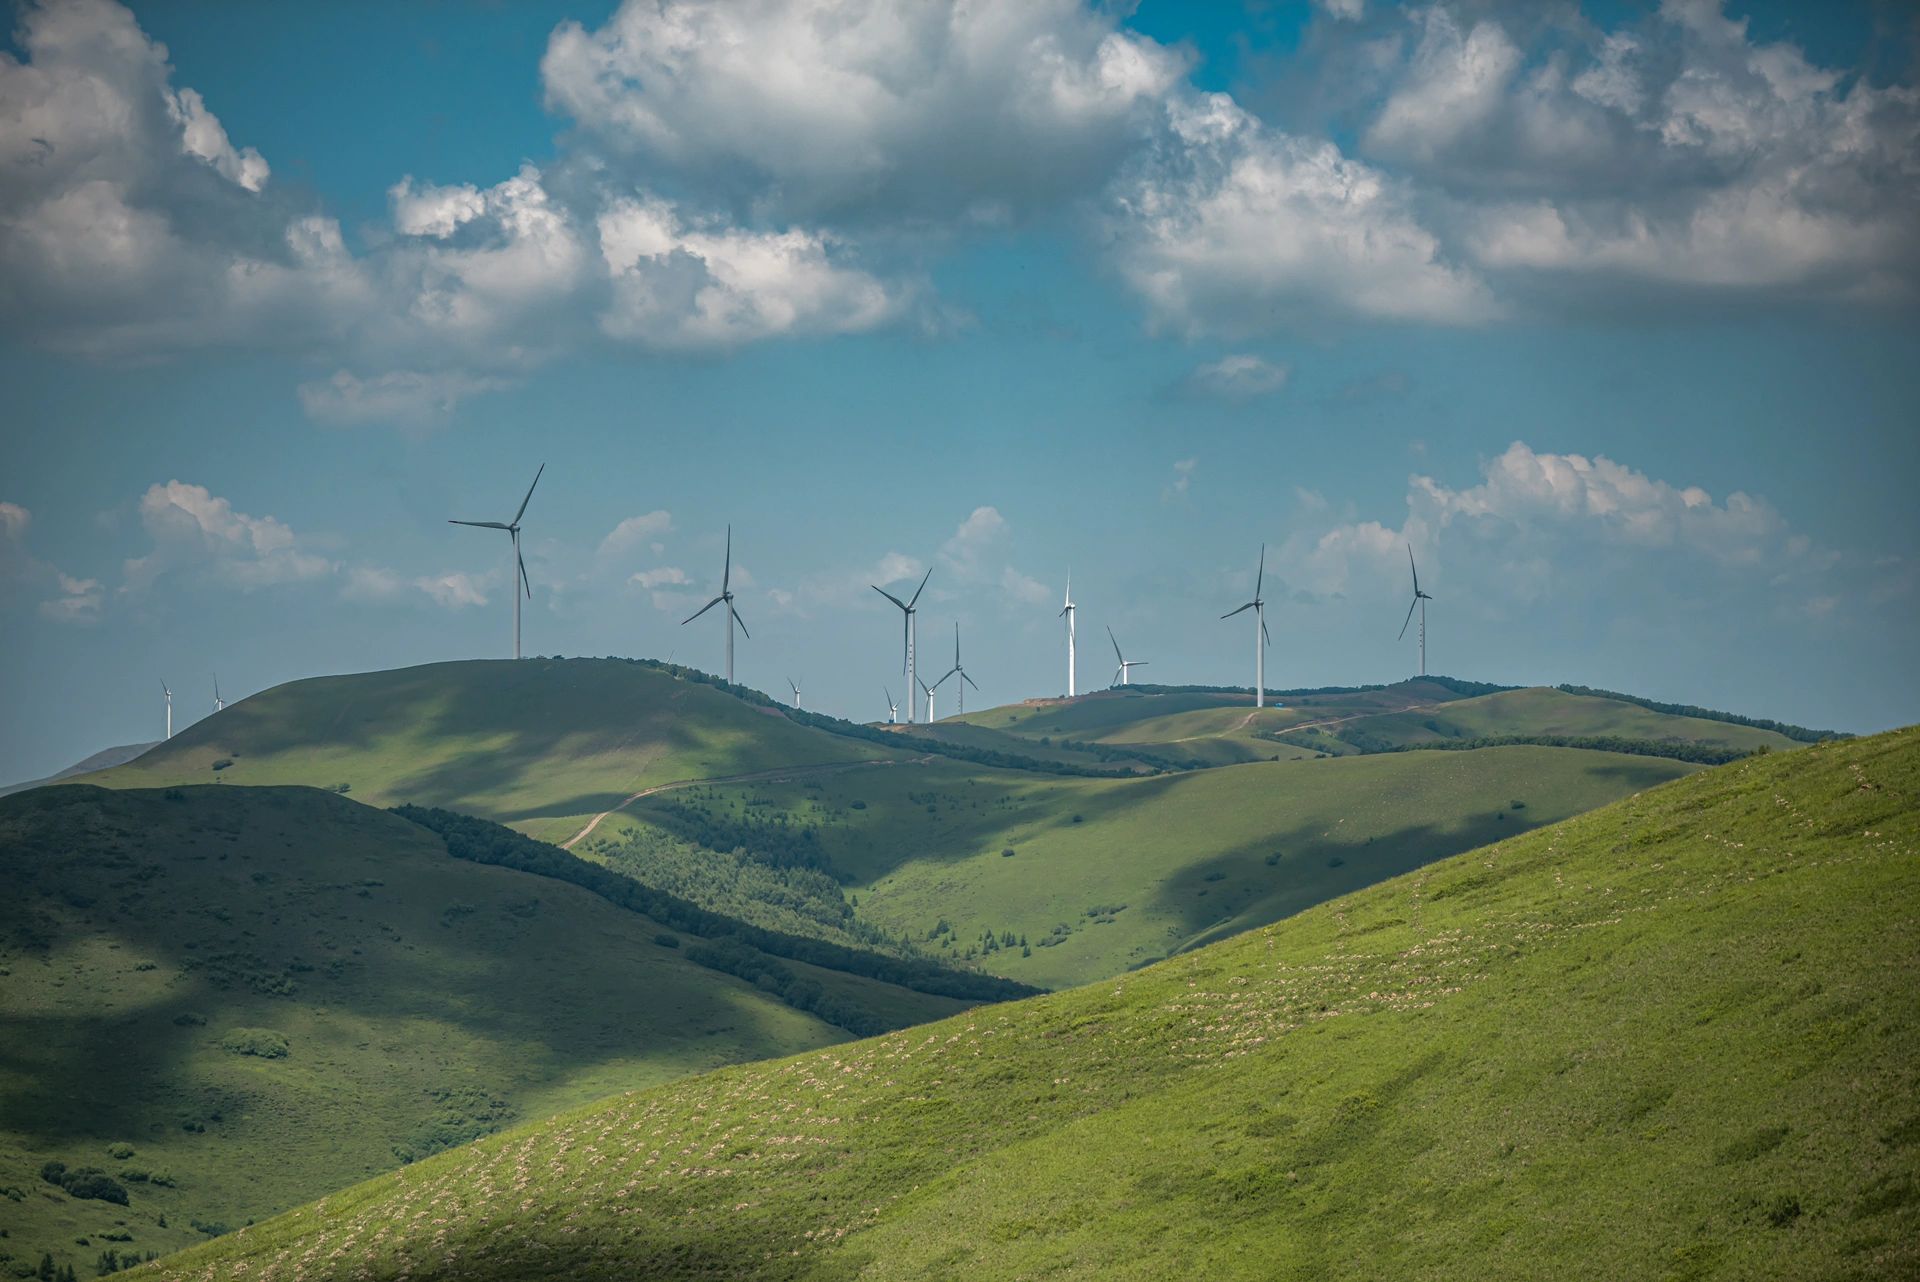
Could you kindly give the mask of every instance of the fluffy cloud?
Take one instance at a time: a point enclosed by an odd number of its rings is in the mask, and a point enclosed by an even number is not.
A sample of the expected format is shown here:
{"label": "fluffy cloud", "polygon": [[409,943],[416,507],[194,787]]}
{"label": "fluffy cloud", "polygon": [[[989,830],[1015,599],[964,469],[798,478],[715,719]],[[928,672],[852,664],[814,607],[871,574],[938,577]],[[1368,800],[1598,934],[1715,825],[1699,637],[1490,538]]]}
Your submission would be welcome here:
{"label": "fluffy cloud", "polygon": [[960,590],[988,586],[996,588],[1008,602],[1029,605],[1045,601],[1051,596],[1051,589],[1009,563],[1011,527],[995,506],[983,505],[974,509],[956,528],[940,549],[940,562]]}
{"label": "fluffy cloud", "polygon": [[1119,270],[1163,323],[1187,332],[1252,333],[1278,324],[1321,327],[1328,317],[1455,323],[1483,320],[1495,311],[1486,288],[1473,274],[1449,262],[1437,237],[1416,220],[1405,193],[1382,172],[1345,156],[1330,142],[1304,139],[1270,129],[1223,94],[1206,94],[1172,105],[1168,133],[1134,164],[1117,188],[1110,226]]}
{"label": "fluffy cloud", "polygon": [[64,573],[58,573],[57,578],[59,594],[40,603],[39,612],[43,617],[62,623],[86,624],[99,621],[105,593],[102,584],[95,579],[77,579]]}
{"label": "fluffy cloud", "polygon": [[1120,26],[1114,12],[1072,0],[944,0],[903,6],[878,0],[628,0],[601,29],[565,23],[553,33],[541,68],[550,106],[573,117],[603,150],[636,159],[649,174],[665,168],[750,203],[771,201],[790,215],[867,213],[990,221],[1097,187],[1129,148],[1159,101],[1186,73],[1186,58]]}
{"label": "fluffy cloud", "polygon": [[150,486],[139,502],[140,521],[154,543],[147,555],[124,562],[125,589],[137,591],[150,587],[161,575],[176,571],[205,572],[224,584],[247,590],[322,577],[335,572],[331,561],[302,549],[292,529],[271,516],[256,517],[235,510],[228,500],[212,495],[205,487],[176,481]]}
{"label": "fluffy cloud", "polygon": [[758,233],[725,226],[687,226],[667,201],[623,199],[606,209],[597,220],[601,251],[613,288],[613,301],[600,322],[608,335],[659,347],[727,347],[779,335],[848,333],[877,327],[899,314],[904,298],[872,276],[834,262],[836,247],[823,235],[798,230]]}
{"label": "fluffy cloud", "polygon": [[672,515],[662,508],[647,513],[626,518],[616,525],[601,542],[598,551],[599,555],[605,557],[621,555],[642,544],[648,544],[659,550],[658,539],[673,529]]}
{"label": "fluffy cloud", "polygon": [[382,423],[429,427],[449,421],[461,401],[478,394],[499,390],[512,384],[509,380],[454,371],[432,372],[396,370],[363,378],[343,368],[325,380],[302,383],[297,390],[304,411],[315,421],[339,425]]}
{"label": "fluffy cloud", "polygon": [[1912,211],[1920,201],[1920,90],[1817,67],[1794,44],[1752,42],[1745,21],[1726,18],[1718,0],[1669,0],[1643,23],[1610,31],[1548,25],[1536,34],[1546,52],[1525,54],[1494,17],[1466,26],[1438,5],[1411,18],[1421,34],[1365,139],[1372,154],[1399,162],[1454,202],[1450,218],[1472,259],[1517,292],[1628,283],[1670,291],[1772,293],[1847,299],[1911,299],[1920,258]]}
{"label": "fluffy cloud", "polygon": [[629,582],[645,590],[651,591],[658,588],[668,586],[688,586],[691,581],[684,571],[676,567],[659,567],[659,568],[638,572],[630,576]]}
{"label": "fluffy cloud", "polygon": [[490,591],[499,579],[498,572],[481,575],[452,571],[432,575],[410,576],[384,567],[358,566],[347,569],[340,594],[350,600],[377,602],[424,600],[445,608],[486,605]]}
{"label": "fluffy cloud", "polygon": [[1215,361],[1202,364],[1192,371],[1185,381],[1186,389],[1197,394],[1232,401],[1247,401],[1271,394],[1285,386],[1290,374],[1290,368],[1251,354],[1230,354]]}
{"label": "fluffy cloud", "polygon": [[87,624],[99,620],[104,597],[102,585],[97,580],[77,578],[34,556],[27,546],[32,519],[31,511],[18,504],[0,500],[0,601],[12,596],[15,590],[35,594],[52,589],[56,595],[42,599],[37,606],[40,616],[62,623]]}

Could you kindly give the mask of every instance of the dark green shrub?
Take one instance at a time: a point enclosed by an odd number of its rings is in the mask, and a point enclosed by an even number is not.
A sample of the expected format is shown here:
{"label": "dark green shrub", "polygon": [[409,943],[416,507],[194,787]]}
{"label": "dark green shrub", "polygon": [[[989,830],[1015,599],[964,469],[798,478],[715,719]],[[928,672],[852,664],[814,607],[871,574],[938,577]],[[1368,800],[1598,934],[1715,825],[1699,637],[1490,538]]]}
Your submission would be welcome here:
{"label": "dark green shrub", "polygon": [[135,1152],[134,1146],[125,1142],[117,1142],[108,1146],[107,1151],[110,1156],[119,1160],[125,1160],[133,1156]]}
{"label": "dark green shrub", "polygon": [[286,1035],[273,1030],[252,1028],[235,1028],[223,1037],[222,1046],[230,1053],[267,1059],[287,1058],[290,1048]]}
{"label": "dark green shrub", "polygon": [[660,946],[670,948],[677,948],[681,945],[679,938],[671,934],[661,933],[654,936],[654,942]]}

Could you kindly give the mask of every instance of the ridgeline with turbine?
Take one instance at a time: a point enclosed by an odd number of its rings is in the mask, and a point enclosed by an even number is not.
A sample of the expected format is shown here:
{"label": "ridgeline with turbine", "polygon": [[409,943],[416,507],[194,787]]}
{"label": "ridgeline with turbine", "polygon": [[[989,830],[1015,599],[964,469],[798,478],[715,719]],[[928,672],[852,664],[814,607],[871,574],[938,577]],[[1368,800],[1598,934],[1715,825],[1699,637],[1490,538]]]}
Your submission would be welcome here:
{"label": "ridgeline with turbine", "polygon": [[1417,571],[1410,542],[1408,545],[1410,568],[1412,572],[1413,595],[1408,614],[1397,640],[1403,640],[1408,625],[1411,621],[1415,608],[1419,610],[1421,626],[1418,633],[1419,647],[1419,676],[1426,676],[1426,629],[1425,602],[1433,598],[1420,588]]}
{"label": "ridgeline with turbine", "polygon": [[1150,661],[1138,660],[1129,661],[1125,659],[1111,628],[1108,625],[1109,636],[1116,654],[1117,666],[1112,684],[1122,686],[1130,685],[1130,669],[1136,666],[1147,666]]}
{"label": "ridgeline with turbine", "polygon": [[1071,597],[1071,573],[1069,569],[1064,604],[1059,616],[1066,620],[1067,670],[1067,697],[1076,697],[1076,645],[1075,616],[1076,606]]}
{"label": "ridgeline with turbine", "polygon": [[1256,625],[1255,636],[1256,663],[1255,708],[1264,707],[1264,650],[1270,643],[1270,636],[1264,621],[1264,602],[1261,593],[1264,577],[1264,543],[1262,543],[1254,597],[1248,602],[1220,617],[1225,620],[1250,609],[1255,612]]}
{"label": "ridgeline with turbine", "polygon": [[931,567],[929,567],[921,583],[909,600],[903,601],[876,585],[869,585],[903,612],[904,657],[903,670],[908,680],[909,696],[907,723],[912,725],[916,719],[916,684],[922,689],[927,689],[924,684],[917,681],[915,662],[915,649],[917,602],[930,577]]}
{"label": "ridgeline with turbine", "polygon": [[682,622],[682,627],[690,623],[717,605],[725,603],[726,609],[726,634],[725,679],[732,684],[734,680],[734,648],[733,627],[737,622],[742,633],[751,639],[750,634],[733,603],[735,598],[730,589],[731,533],[729,524],[727,528],[725,559],[723,565],[722,592]]}
{"label": "ridgeline with turbine", "polygon": [[513,600],[513,658],[521,659],[521,593],[523,589],[530,600],[531,590],[520,548],[520,522],[526,510],[532,494],[545,469],[542,463],[513,519],[506,523],[449,519],[449,523],[479,528],[500,529],[510,533],[515,574],[510,590]]}
{"label": "ridgeline with turbine", "polygon": [[[964,689],[966,685],[973,685],[977,692],[979,687],[965,671],[962,663],[959,636],[959,622],[955,622],[955,663],[934,685],[935,689],[948,678],[958,675],[961,679],[961,684],[957,688],[957,714],[964,714]],[[932,720],[930,700],[929,707],[929,720]]]}

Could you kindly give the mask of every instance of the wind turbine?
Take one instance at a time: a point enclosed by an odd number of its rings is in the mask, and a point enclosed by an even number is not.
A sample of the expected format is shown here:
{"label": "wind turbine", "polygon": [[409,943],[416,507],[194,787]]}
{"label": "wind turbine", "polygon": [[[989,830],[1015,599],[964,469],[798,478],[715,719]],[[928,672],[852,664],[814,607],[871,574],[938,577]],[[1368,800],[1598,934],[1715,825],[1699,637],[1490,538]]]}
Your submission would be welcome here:
{"label": "wind turbine", "polygon": [[1419,631],[1420,674],[1423,678],[1426,673],[1425,643],[1426,639],[1425,602],[1434,598],[1420,589],[1417,574],[1417,566],[1414,562],[1413,553],[1409,542],[1408,548],[1413,585],[1413,599],[1410,604],[1409,612],[1397,640],[1403,639],[1416,607],[1419,611],[1422,626]]}
{"label": "wind turbine", "polygon": [[1256,650],[1256,708],[1264,707],[1264,650],[1271,642],[1264,620],[1264,602],[1261,595],[1264,573],[1264,543],[1262,543],[1254,599],[1220,617],[1225,620],[1249,609],[1254,610],[1256,619],[1255,646]]}
{"label": "wind turbine", "polygon": [[163,680],[163,691],[165,698],[166,715],[165,720],[165,738],[170,740],[172,732],[172,698],[170,689]]}
{"label": "wind turbine", "polygon": [[876,585],[869,585],[903,611],[904,655],[903,670],[907,676],[909,685],[908,724],[914,723],[916,716],[916,684],[925,689],[924,683],[917,683],[915,663],[916,615],[917,600],[924,588],[931,572],[930,566],[921,583],[911,598],[904,602]]}
{"label": "wind turbine", "polygon": [[898,705],[891,694],[889,689],[883,686],[883,692],[885,693],[889,709],[888,724],[896,724]]}
{"label": "wind turbine", "polygon": [[530,587],[520,550],[520,522],[533,492],[544,470],[543,462],[513,519],[509,523],[450,520],[449,523],[482,528],[506,530],[510,535],[518,585],[510,588],[514,603],[514,657],[517,661],[521,656],[521,594],[522,588],[530,600]]}
{"label": "wind turbine", "polygon": [[926,724],[932,724],[937,718],[934,710],[935,698],[935,691],[944,678],[930,686],[923,682],[918,682],[920,690],[924,693],[926,700]]}
{"label": "wind turbine", "polygon": [[1115,676],[1115,680],[1118,685],[1124,686],[1130,684],[1130,669],[1135,666],[1146,666],[1149,661],[1126,661],[1109,625],[1108,630],[1116,654],[1117,666]]}
{"label": "wind turbine", "polygon": [[224,709],[224,701],[220,695],[217,678],[217,674],[213,675],[215,713]]}
{"label": "wind turbine", "polygon": [[[979,687],[965,671],[962,665],[959,638],[959,623],[955,622],[955,662],[952,668],[935,683],[935,689],[948,678],[958,674],[962,680],[962,685],[957,687],[958,713],[964,713],[964,689],[966,685],[973,685],[977,692]],[[929,717],[931,720],[931,702],[929,708]]]}
{"label": "wind turbine", "polygon": [[725,560],[723,564],[723,579],[722,592],[682,623],[683,627],[718,604],[726,604],[726,667],[725,678],[730,685],[734,680],[734,647],[733,626],[738,623],[742,633],[750,639],[750,633],[733,604],[734,596],[730,590],[730,523],[727,528]]}
{"label": "wind turbine", "polygon": [[801,685],[788,677],[788,682],[793,692],[794,706],[796,710],[802,708],[801,697]]}
{"label": "wind turbine", "polygon": [[1071,575],[1069,570],[1064,604],[1059,617],[1064,617],[1066,621],[1067,663],[1068,687],[1067,694],[1070,699],[1076,695],[1076,672],[1075,605],[1071,597]]}

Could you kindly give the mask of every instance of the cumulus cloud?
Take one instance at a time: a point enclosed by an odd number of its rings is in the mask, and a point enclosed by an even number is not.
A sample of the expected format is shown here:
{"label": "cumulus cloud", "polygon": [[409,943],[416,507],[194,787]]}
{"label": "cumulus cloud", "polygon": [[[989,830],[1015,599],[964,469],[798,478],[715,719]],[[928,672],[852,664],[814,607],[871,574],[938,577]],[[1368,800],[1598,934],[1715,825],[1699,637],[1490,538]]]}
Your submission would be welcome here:
{"label": "cumulus cloud", "polygon": [[36,595],[52,590],[54,595],[41,599],[37,608],[40,616],[61,623],[86,624],[96,622],[101,614],[104,596],[102,585],[96,580],[72,576],[34,555],[27,546],[33,514],[23,505],[0,500],[0,601],[16,595]]}
{"label": "cumulus cloud", "polygon": [[140,522],[154,543],[149,553],[124,563],[125,590],[140,591],[152,586],[160,576],[176,571],[205,573],[224,584],[247,590],[317,578],[333,573],[336,567],[329,560],[303,549],[291,528],[271,516],[252,516],[234,509],[227,499],[212,495],[207,488],[175,480],[151,486],[139,501]]}
{"label": "cumulus cloud", "polygon": [[1542,50],[1524,51],[1493,16],[1468,25],[1440,5],[1411,17],[1420,36],[1365,138],[1370,154],[1393,160],[1454,202],[1450,217],[1465,252],[1512,291],[1592,289],[1617,282],[1674,292],[1802,295],[1855,300],[1910,300],[1920,265],[1920,237],[1911,214],[1920,200],[1920,90],[1819,67],[1792,43],[1760,44],[1714,0],[1669,0],[1644,21],[1612,30],[1549,24],[1536,32]]}
{"label": "cumulus cloud", "polygon": [[1013,604],[1034,604],[1050,598],[1050,589],[1010,563],[1011,527],[996,507],[982,504],[971,512],[940,547],[940,564],[951,577],[951,585],[942,591],[992,587]]}
{"label": "cumulus cloud", "polygon": [[511,380],[453,371],[430,372],[396,369],[364,378],[342,368],[327,379],[301,383],[297,390],[304,411],[315,421],[338,425],[381,423],[415,426],[435,426],[449,421],[462,400],[478,394],[499,390],[511,385]]}
{"label": "cumulus cloud", "polygon": [[1185,386],[1192,393],[1232,401],[1246,401],[1272,394],[1284,387],[1290,375],[1290,367],[1283,363],[1274,363],[1252,354],[1231,354],[1198,366],[1186,377]]}
{"label": "cumulus cloud", "polygon": [[677,567],[660,567],[631,575],[628,581],[645,590],[651,590],[665,586],[687,586],[691,581],[685,572]]}
{"label": "cumulus cloud", "polygon": [[416,576],[377,566],[358,566],[347,569],[341,587],[341,596],[351,600],[373,602],[409,601],[428,602],[446,608],[486,605],[490,589],[498,580],[498,572],[480,575],[456,571]]}
{"label": "cumulus cloud", "polygon": [[779,335],[848,333],[875,328],[899,314],[905,297],[869,274],[838,263],[839,247],[822,234],[796,230],[760,233],[722,225],[686,225],[670,202],[624,198],[603,211],[597,220],[601,252],[613,287],[613,300],[600,322],[609,335],[660,347],[728,347]]}
{"label": "cumulus cloud", "polygon": [[44,617],[57,622],[75,624],[88,624],[99,621],[105,592],[102,584],[96,579],[78,579],[64,573],[57,573],[59,595],[39,603],[39,613]]}
{"label": "cumulus cloud", "polygon": [[664,509],[657,509],[647,513],[626,518],[617,524],[602,541],[597,553],[604,558],[621,555],[643,544],[652,546],[657,552],[660,547],[659,538],[673,529],[672,515]]}
{"label": "cumulus cloud", "polygon": [[1438,238],[1416,219],[1406,194],[1388,176],[1325,142],[1296,137],[1266,126],[1224,94],[1204,94],[1173,104],[1168,133],[1138,159],[1116,189],[1110,226],[1118,269],[1163,324],[1190,333],[1252,334],[1280,325],[1321,327],[1328,317],[1457,323],[1487,319],[1495,310],[1486,287],[1473,273],[1450,262]]}
{"label": "cumulus cloud", "polygon": [[941,0],[904,6],[880,0],[629,0],[595,31],[569,21],[554,31],[541,67],[549,105],[573,118],[598,147],[650,174],[664,169],[748,203],[769,201],[791,215],[874,214],[992,222],[1097,187],[1131,145],[1156,104],[1187,72],[1186,56],[1120,27],[1116,12],[1072,0]]}

